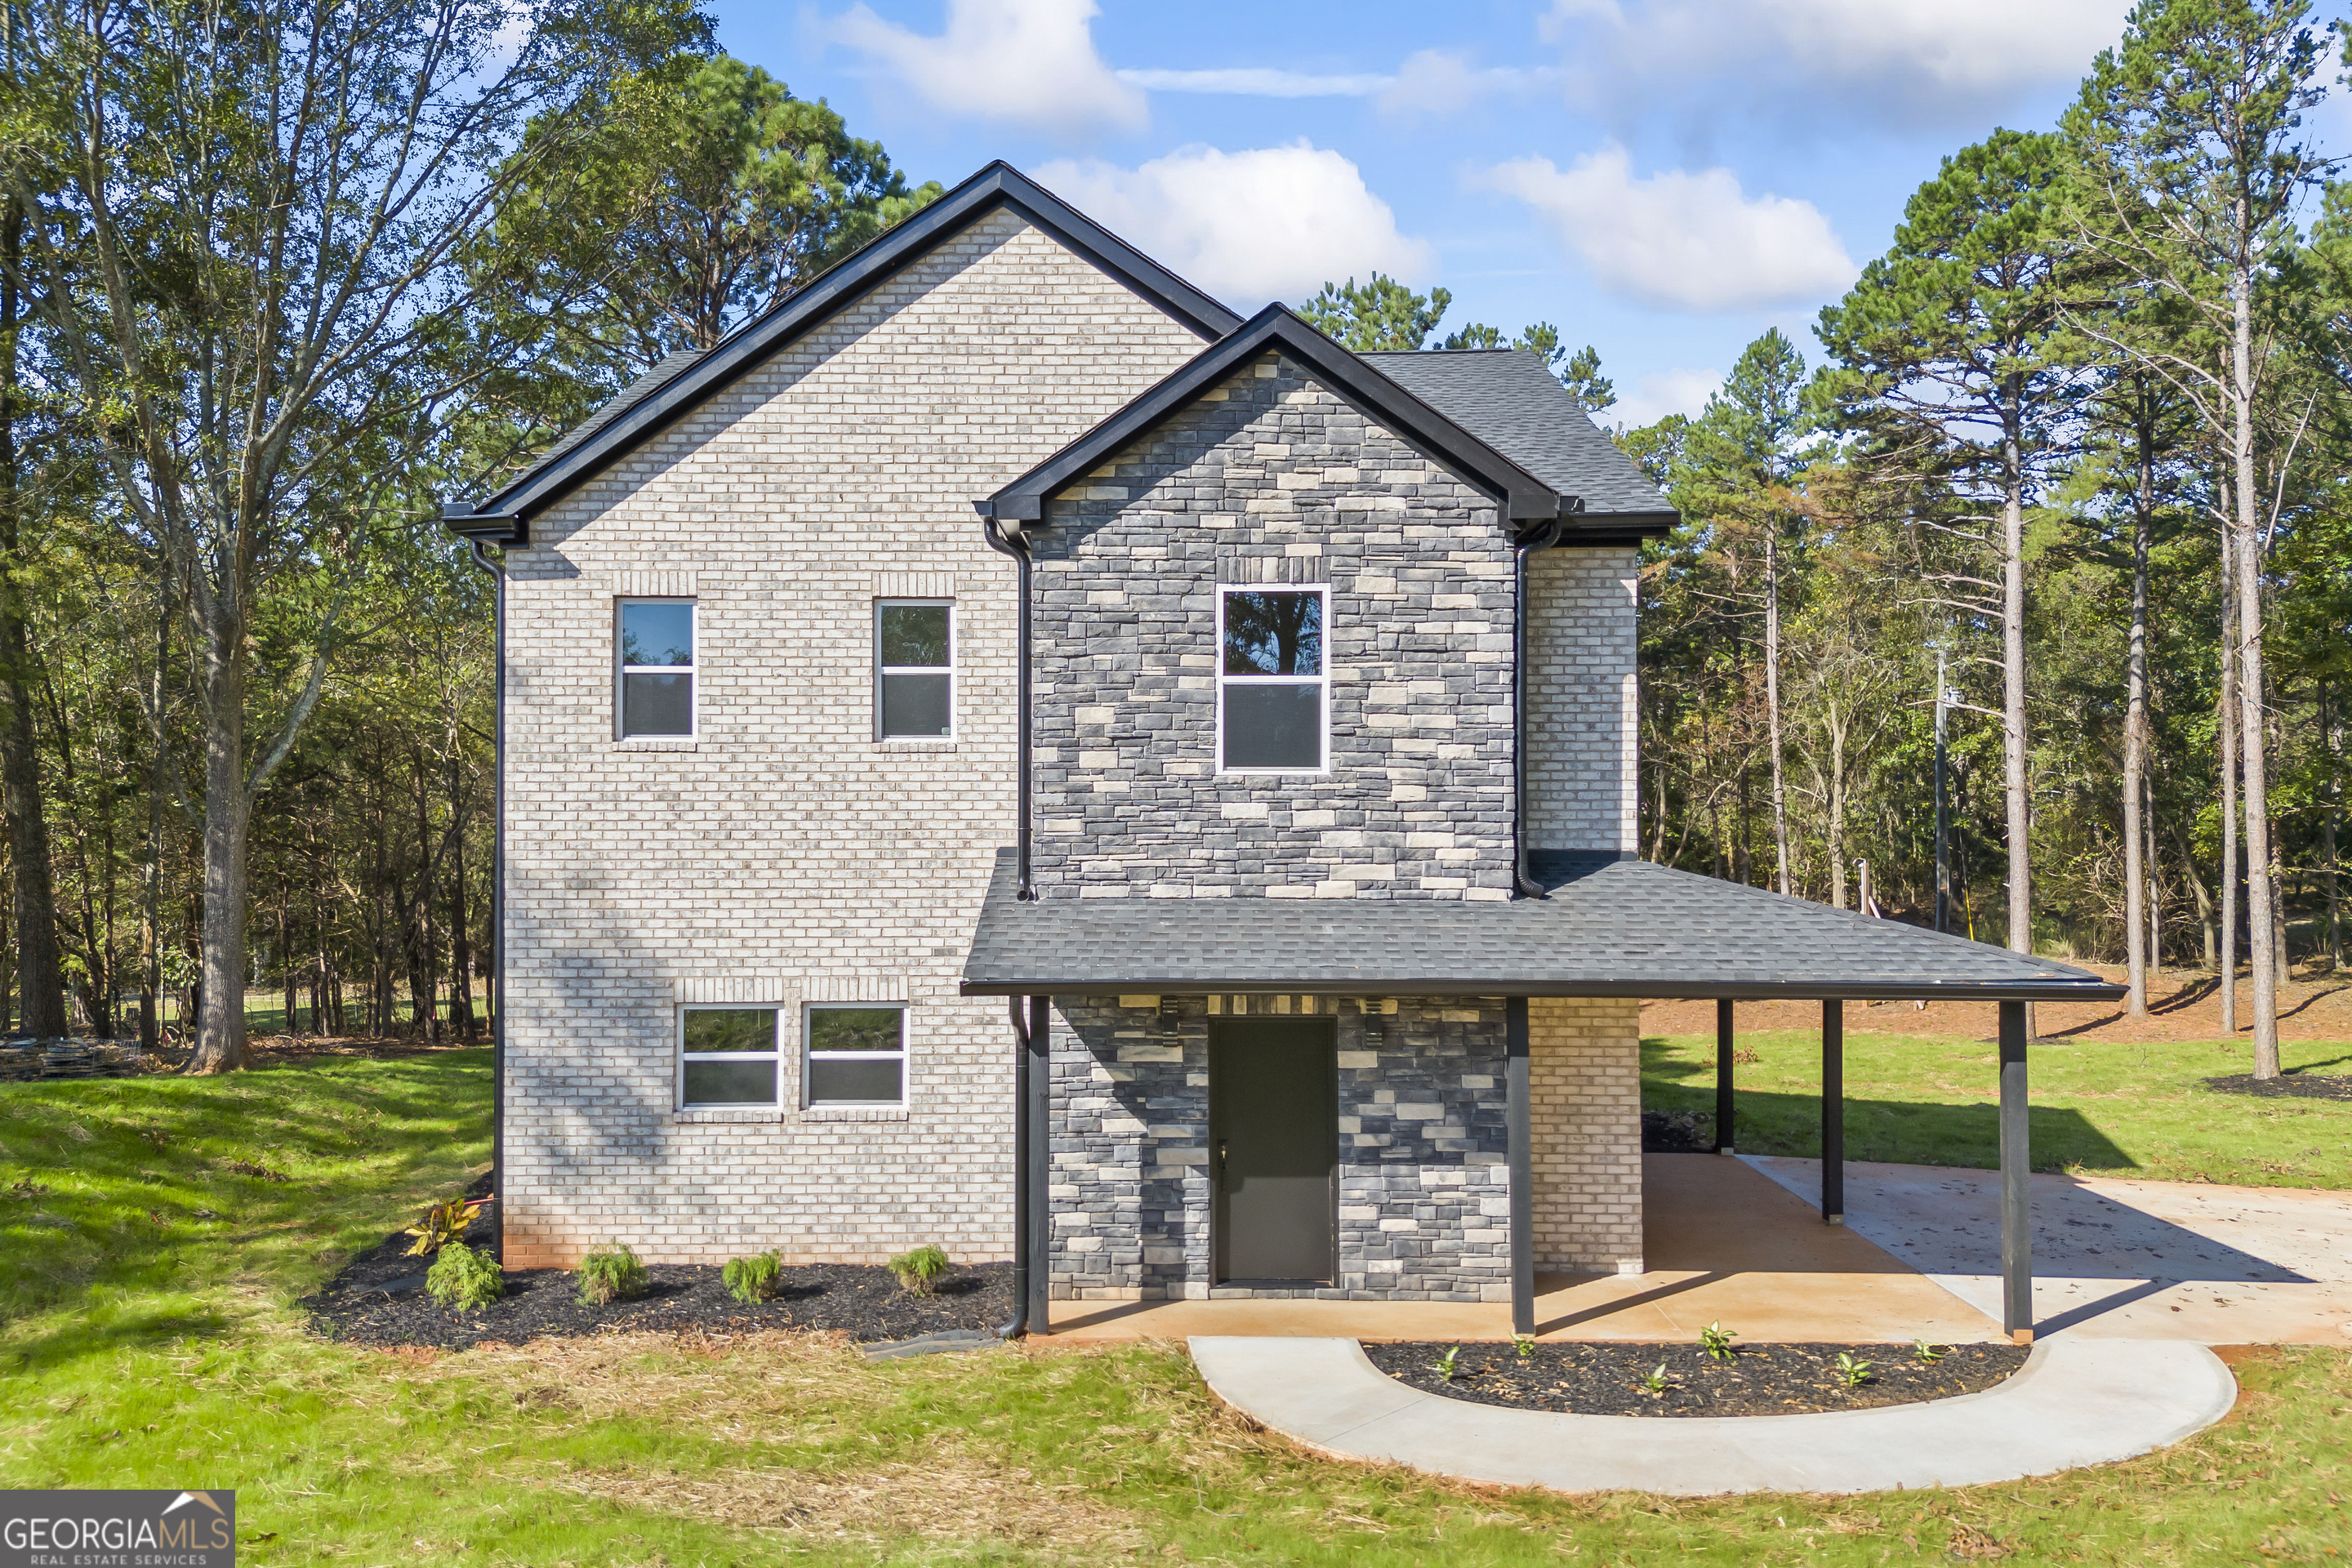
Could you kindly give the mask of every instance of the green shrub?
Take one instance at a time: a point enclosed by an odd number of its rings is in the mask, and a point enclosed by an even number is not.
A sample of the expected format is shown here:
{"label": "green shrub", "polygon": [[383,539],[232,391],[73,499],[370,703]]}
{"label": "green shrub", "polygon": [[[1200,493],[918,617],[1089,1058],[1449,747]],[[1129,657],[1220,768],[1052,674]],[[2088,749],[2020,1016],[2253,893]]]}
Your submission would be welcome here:
{"label": "green shrub", "polygon": [[950,1271],[951,1265],[947,1254],[936,1245],[927,1244],[888,1259],[887,1267],[907,1291],[919,1295],[929,1294],[940,1279]]}
{"label": "green shrub", "polygon": [[631,1299],[643,1294],[650,1283],[649,1274],[633,1250],[624,1244],[593,1250],[583,1258],[575,1269],[579,1300],[583,1304],[602,1306],[614,1300]]}
{"label": "green shrub", "polygon": [[460,1310],[478,1310],[504,1296],[503,1271],[487,1251],[478,1252],[460,1240],[445,1243],[426,1275],[426,1292],[441,1306]]}
{"label": "green shrub", "polygon": [[781,1270],[781,1254],[772,1251],[765,1254],[730,1259],[722,1268],[722,1280],[729,1292],[741,1303],[753,1304],[772,1299],[775,1293]]}

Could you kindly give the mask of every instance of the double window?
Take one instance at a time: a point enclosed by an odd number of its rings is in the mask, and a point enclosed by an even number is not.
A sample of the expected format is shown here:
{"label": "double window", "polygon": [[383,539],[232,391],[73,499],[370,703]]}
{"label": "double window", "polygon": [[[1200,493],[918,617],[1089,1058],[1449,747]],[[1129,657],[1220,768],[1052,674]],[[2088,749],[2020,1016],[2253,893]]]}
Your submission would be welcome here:
{"label": "double window", "polygon": [[[898,1107],[907,1104],[906,1007],[899,1005],[812,1005],[803,1011],[802,1100],[803,1106]],[[778,1106],[782,1096],[783,1008],[694,1005],[681,1009],[677,1096],[681,1107]]]}
{"label": "double window", "polygon": [[1325,657],[1326,589],[1318,586],[1292,588],[1223,587],[1218,594],[1219,681],[1218,748],[1221,773],[1321,772],[1326,768],[1328,679]]}
{"label": "double window", "polygon": [[953,605],[946,601],[878,600],[875,603],[876,690],[877,731],[879,739],[949,739],[954,734]]}
{"label": "double window", "polygon": [[617,602],[617,683],[618,731],[621,737],[692,738],[696,731],[696,604],[689,599],[625,599]]}

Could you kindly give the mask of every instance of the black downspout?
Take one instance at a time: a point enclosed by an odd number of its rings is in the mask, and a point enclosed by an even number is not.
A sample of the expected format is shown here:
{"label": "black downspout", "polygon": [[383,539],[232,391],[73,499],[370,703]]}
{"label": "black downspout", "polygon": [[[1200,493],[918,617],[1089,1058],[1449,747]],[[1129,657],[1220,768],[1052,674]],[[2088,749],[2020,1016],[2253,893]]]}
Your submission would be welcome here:
{"label": "black downspout", "polygon": [[1031,851],[1032,791],[1031,595],[1032,563],[1024,536],[1017,530],[1006,531],[994,517],[983,518],[983,530],[990,547],[1014,559],[1017,570],[1018,616],[1016,628],[1016,860],[1019,899],[1028,902],[1037,898],[1032,877]]}
{"label": "black downspout", "polygon": [[1515,894],[1542,900],[1547,890],[1530,876],[1526,836],[1527,771],[1526,766],[1528,595],[1528,556],[1535,551],[1549,547],[1558,538],[1563,523],[1555,517],[1522,537],[1514,549],[1515,587],[1513,755],[1514,784],[1513,823]]}
{"label": "black downspout", "polygon": [[506,942],[503,922],[503,768],[505,754],[505,576],[501,565],[490,558],[479,539],[467,541],[473,561],[496,579],[494,681],[495,707],[494,739],[493,843],[490,899],[491,962],[489,1006],[493,1055],[493,1154],[490,1192],[499,1200],[490,1205],[493,1259],[504,1266],[504,1178],[503,1153],[505,1068],[504,1042]]}

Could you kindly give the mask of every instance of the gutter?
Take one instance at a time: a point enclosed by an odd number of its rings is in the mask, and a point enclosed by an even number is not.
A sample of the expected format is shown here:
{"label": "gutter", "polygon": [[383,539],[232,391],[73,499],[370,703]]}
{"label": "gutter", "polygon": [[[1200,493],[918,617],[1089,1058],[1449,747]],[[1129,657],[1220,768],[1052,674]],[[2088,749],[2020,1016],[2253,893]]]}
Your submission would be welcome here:
{"label": "gutter", "polygon": [[[503,784],[506,731],[506,577],[501,564],[491,558],[482,539],[468,537],[467,543],[473,562],[497,580],[494,677],[495,686],[493,835],[490,921],[492,952],[490,1012],[494,1079],[492,1191],[494,1198],[504,1191],[503,1136],[505,1086],[504,1023],[507,1006],[506,965],[507,947],[503,919],[504,836]],[[491,1203],[493,1258],[504,1266],[503,1201]]]}
{"label": "gutter", "polygon": [[995,516],[992,502],[975,502],[983,519],[983,530],[989,547],[1013,559],[1017,568],[1016,704],[1016,836],[1017,898],[1033,902],[1037,897],[1032,876],[1032,720],[1031,637],[1032,562],[1025,535],[1017,526],[1008,527]]}
{"label": "gutter", "polygon": [[1541,900],[1548,896],[1546,889],[1531,876],[1527,841],[1527,725],[1528,557],[1535,551],[1550,547],[1559,539],[1568,514],[1583,507],[1580,498],[1564,498],[1559,514],[1521,536],[1514,550],[1515,590],[1513,742],[1514,803],[1513,807],[1514,889],[1517,896]]}

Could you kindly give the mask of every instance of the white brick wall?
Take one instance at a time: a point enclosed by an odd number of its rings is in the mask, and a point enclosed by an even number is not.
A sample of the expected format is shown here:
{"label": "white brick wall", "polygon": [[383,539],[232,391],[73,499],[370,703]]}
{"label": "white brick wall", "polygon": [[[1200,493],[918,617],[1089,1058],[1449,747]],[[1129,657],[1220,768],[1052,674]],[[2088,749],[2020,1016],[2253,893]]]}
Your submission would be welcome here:
{"label": "white brick wall", "polygon": [[[1195,335],[1021,219],[1001,211],[967,229],[533,521],[533,547],[509,555],[507,1237],[512,1265],[567,1264],[591,1244],[625,1240],[651,1260],[709,1262],[773,1247],[797,1260],[872,1260],[926,1240],[968,1260],[1010,1254],[1012,1044],[1002,1001],[958,998],[954,984],[995,847],[1013,838],[1013,566],[985,547],[971,506],[1198,352]],[[908,1001],[911,1105],[906,1112],[675,1111],[674,1016],[680,1002]],[[612,738],[614,597],[692,595],[698,601],[699,734],[693,742],[618,742]],[[878,596],[953,597],[960,614],[956,741],[884,744],[872,739],[871,603]]]}
{"label": "white brick wall", "polygon": [[1635,551],[1629,547],[1541,550],[1529,556],[1527,840],[1530,848],[1635,850],[1638,847]]}
{"label": "white brick wall", "polygon": [[1643,1267],[1640,1049],[1640,1003],[1628,999],[1536,999],[1529,1002],[1530,1118],[1536,1267],[1539,1271],[1639,1273]]}

